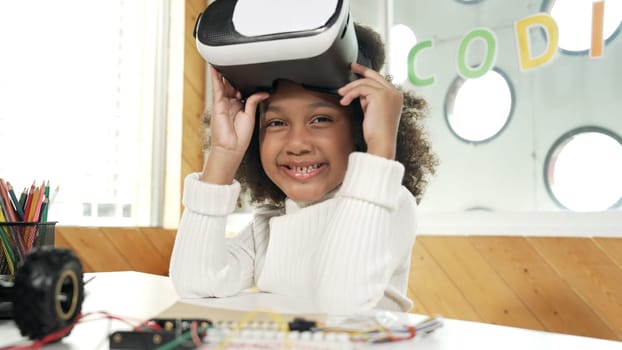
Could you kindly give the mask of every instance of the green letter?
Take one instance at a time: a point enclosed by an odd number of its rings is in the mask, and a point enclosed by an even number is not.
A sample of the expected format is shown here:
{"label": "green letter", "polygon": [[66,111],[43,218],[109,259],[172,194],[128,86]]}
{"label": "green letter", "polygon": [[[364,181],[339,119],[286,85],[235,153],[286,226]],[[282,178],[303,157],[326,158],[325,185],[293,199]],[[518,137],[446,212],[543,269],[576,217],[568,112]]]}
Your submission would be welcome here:
{"label": "green letter", "polygon": [[[496,59],[496,39],[494,33],[485,28],[479,28],[471,31],[464,37],[459,48],[458,61],[458,72],[463,78],[468,79],[479,78],[488,72],[494,64]],[[484,62],[477,67],[469,67],[466,62],[466,52],[471,42],[476,39],[480,39],[485,41],[486,45],[486,56]]]}
{"label": "green letter", "polygon": [[426,78],[421,78],[416,75],[415,70],[415,57],[418,53],[420,51],[426,48],[431,48],[433,45],[432,39],[418,43],[413,46],[409,52],[408,57],[407,64],[408,78],[411,83],[416,86],[424,86],[433,84],[434,80],[433,76]]}

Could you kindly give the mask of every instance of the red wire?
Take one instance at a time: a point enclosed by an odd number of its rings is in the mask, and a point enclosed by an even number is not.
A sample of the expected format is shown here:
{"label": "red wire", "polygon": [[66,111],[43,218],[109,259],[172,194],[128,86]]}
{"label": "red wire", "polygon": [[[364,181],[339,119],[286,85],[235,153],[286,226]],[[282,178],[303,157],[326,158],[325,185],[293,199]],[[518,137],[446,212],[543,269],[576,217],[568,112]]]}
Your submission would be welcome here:
{"label": "red wire", "polygon": [[56,341],[60,339],[66,335],[79,321],[82,317],[82,314],[78,314],[72,323],[65,327],[57,331],[53,332],[34,342],[30,344],[14,346],[5,347],[0,349],[1,350],[20,350],[33,349],[33,350],[40,349],[44,345],[51,342]]}
{"label": "red wire", "polygon": [[143,328],[146,327],[151,329],[152,330],[157,331],[161,331],[162,329],[162,327],[157,323],[151,320],[147,320],[135,327],[134,326],[134,331],[139,331]]}
{"label": "red wire", "polygon": [[141,327],[145,326],[155,330],[161,330],[161,327],[157,323],[148,321],[143,321],[137,326],[128,321],[128,319],[118,316],[110,314],[104,311],[100,311],[98,312],[91,312],[83,314],[79,314],[73,319],[72,323],[61,329],[46,335],[42,338],[29,344],[9,346],[0,348],[0,350],[37,350],[46,344],[60,340],[68,334],[72,329],[76,325],[80,322],[87,322],[101,319],[101,318],[85,320],[86,317],[99,314],[103,315],[103,319],[106,319],[120,321],[130,326],[134,327],[135,330]]}
{"label": "red wire", "polygon": [[387,336],[386,340],[392,342],[398,341],[409,340],[415,338],[416,334],[416,327],[412,326],[405,326],[405,327],[408,331],[409,335],[402,337],[395,336],[394,333],[393,333],[389,331],[389,335]]}

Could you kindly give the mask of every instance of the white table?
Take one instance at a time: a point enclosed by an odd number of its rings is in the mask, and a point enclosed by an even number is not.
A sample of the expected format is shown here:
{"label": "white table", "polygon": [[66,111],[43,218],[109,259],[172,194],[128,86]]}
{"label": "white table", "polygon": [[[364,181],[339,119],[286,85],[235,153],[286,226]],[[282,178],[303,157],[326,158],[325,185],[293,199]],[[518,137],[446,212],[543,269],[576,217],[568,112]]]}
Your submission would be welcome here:
{"label": "white table", "polygon": [[[431,334],[423,337],[418,337],[412,342],[403,342],[372,347],[379,348],[426,350],[467,349],[487,350],[509,349],[524,350],[528,349],[593,350],[622,350],[622,343],[592,338],[537,331],[465,321],[446,319],[443,327]],[[83,312],[96,311],[105,311],[111,314],[142,319],[153,318],[179,301],[169,279],[165,277],[135,272],[111,272],[105,273],[86,274],[86,277],[97,276],[85,286],[87,295],[83,305]],[[183,300],[184,302],[213,307],[230,308],[240,310],[251,310],[268,307],[275,312],[304,313],[312,312],[307,305],[299,300],[263,293],[245,293],[236,297],[217,299]],[[128,329],[123,323],[116,321],[99,320],[78,324],[69,336],[58,343],[46,346],[45,349],[78,349],[82,350],[99,349],[108,350],[107,335],[114,330]],[[17,328],[12,321],[0,321],[0,347],[14,344],[23,340]],[[417,322],[425,316],[399,313],[398,317],[404,321]]]}

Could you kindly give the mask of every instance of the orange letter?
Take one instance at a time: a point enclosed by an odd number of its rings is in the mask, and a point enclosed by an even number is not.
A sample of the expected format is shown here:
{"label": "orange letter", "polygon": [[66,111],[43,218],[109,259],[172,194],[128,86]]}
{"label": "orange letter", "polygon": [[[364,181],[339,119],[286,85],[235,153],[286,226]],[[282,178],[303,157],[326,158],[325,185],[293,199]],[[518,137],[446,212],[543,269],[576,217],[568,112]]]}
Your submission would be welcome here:
{"label": "orange letter", "polygon": [[590,57],[593,58],[601,57],[603,54],[603,33],[604,11],[604,1],[597,1],[593,3],[592,10],[592,23],[591,44]]}
{"label": "orange letter", "polygon": [[[521,70],[524,71],[538,67],[550,61],[557,52],[559,36],[557,24],[550,15],[543,13],[539,13],[522,19],[515,22],[515,33],[517,42],[519,57],[519,65]],[[535,57],[531,56],[531,49],[529,33],[529,28],[537,25],[545,30],[547,39],[547,46],[544,52],[539,56]]]}

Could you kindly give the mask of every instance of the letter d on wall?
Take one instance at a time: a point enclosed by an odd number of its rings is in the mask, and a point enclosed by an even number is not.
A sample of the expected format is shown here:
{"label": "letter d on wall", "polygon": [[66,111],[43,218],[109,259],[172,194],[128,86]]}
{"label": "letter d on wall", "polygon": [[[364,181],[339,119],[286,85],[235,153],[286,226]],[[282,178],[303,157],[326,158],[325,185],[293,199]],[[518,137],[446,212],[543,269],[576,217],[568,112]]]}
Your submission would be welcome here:
{"label": "letter d on wall", "polygon": [[[539,13],[522,19],[515,22],[515,32],[518,48],[520,69],[524,71],[532,69],[542,65],[550,61],[555,56],[558,47],[559,35],[557,24],[551,16],[543,13]],[[535,57],[531,56],[531,45],[529,33],[529,29],[534,26],[541,26],[546,32],[547,42],[547,46],[544,52],[539,56]]]}

